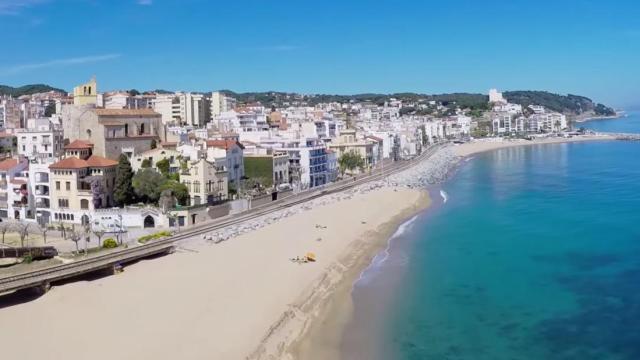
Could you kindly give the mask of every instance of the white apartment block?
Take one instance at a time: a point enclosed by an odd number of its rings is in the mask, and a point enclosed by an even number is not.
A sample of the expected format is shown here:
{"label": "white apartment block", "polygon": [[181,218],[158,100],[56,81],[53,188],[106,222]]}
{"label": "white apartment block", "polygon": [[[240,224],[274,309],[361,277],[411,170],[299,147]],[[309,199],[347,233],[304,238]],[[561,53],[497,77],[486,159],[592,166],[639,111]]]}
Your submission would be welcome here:
{"label": "white apartment block", "polygon": [[190,125],[196,127],[204,127],[210,118],[209,111],[210,111],[209,100],[205,95],[190,93],[176,93],[174,94],[165,94],[157,95],[153,103],[153,109],[157,112],[161,114],[163,124],[167,124],[172,123]]}
{"label": "white apartment block", "polygon": [[41,159],[42,160],[54,160],[63,154],[64,150],[63,148],[64,144],[63,130],[60,126],[54,123],[48,118],[43,118],[39,119],[32,119],[28,120],[28,127],[25,129],[17,129],[15,135],[17,138],[17,153],[31,160]]}
{"label": "white apartment block", "polygon": [[503,94],[496,89],[490,89],[489,92],[489,102],[492,103],[506,103],[508,102],[504,99]]}
{"label": "white apartment block", "polygon": [[132,96],[125,92],[117,92],[119,93],[104,94],[103,97],[104,107],[107,109],[151,109],[153,105],[154,96],[150,95],[140,95]]}
{"label": "white apartment block", "polygon": [[235,108],[237,103],[235,99],[231,97],[229,97],[218,91],[216,92],[212,92],[210,102],[210,112],[211,120],[214,121],[215,117],[219,116],[222,113],[230,111]]}

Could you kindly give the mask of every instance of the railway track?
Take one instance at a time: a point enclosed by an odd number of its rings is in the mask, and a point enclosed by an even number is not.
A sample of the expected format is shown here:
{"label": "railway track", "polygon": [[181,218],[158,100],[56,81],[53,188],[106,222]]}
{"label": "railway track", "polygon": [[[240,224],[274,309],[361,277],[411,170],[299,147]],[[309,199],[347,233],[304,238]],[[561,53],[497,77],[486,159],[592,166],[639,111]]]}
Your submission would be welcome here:
{"label": "railway track", "polygon": [[379,180],[407,169],[427,159],[440,149],[443,145],[437,145],[429,148],[416,158],[409,160],[395,163],[390,167],[360,178],[354,181],[349,180],[329,185],[319,189],[289,196],[254,208],[242,214],[204,222],[170,237],[139,246],[114,251],[101,255],[85,259],[10,276],[0,278],[0,294],[32,287],[40,287],[45,292],[52,282],[111,267],[118,264],[134,261],[146,257],[172,250],[176,243],[233,225],[252,220],[268,214],[295,206],[326,195],[344,191],[369,182]]}

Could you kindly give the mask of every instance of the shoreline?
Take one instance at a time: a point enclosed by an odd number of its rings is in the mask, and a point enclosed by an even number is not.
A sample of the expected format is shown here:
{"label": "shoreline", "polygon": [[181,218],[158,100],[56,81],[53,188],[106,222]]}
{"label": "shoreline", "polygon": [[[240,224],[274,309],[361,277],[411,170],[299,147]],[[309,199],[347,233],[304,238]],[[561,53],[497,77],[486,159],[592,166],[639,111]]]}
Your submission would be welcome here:
{"label": "shoreline", "polygon": [[343,278],[334,291],[320,306],[316,315],[317,322],[309,327],[305,334],[294,341],[291,346],[291,359],[320,360],[341,358],[341,344],[345,328],[351,319],[353,312],[352,292],[355,284],[366,270],[372,265],[372,261],[383,251],[389,247],[394,233],[403,225],[423,212],[428,210],[432,202],[427,191],[421,191],[420,195],[412,207],[395,216],[370,236],[375,238],[358,258],[345,274]]}
{"label": "shoreline", "polygon": [[454,151],[458,157],[466,157],[480,153],[490,151],[512,147],[539,145],[552,144],[560,144],[582,142],[611,141],[616,139],[615,137],[607,135],[582,135],[578,137],[566,138],[545,138],[530,140],[506,140],[499,138],[482,139],[454,146]]}

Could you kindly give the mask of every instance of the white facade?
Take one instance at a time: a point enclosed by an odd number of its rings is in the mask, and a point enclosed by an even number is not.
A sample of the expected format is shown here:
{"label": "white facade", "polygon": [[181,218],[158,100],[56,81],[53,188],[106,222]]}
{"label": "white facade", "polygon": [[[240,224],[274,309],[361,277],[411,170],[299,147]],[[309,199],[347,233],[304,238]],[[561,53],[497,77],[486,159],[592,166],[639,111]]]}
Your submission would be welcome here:
{"label": "white facade", "polygon": [[205,126],[209,119],[209,99],[202,94],[184,93],[176,93],[174,94],[167,94],[157,95],[153,105],[153,109],[162,115],[162,120],[163,124],[173,123],[180,124],[184,124],[199,127]]}
{"label": "white facade", "polygon": [[490,89],[489,92],[489,102],[494,103],[505,103],[507,102],[504,98],[501,92],[500,92],[496,89]]}
{"label": "white facade", "polygon": [[58,126],[53,123],[47,118],[28,120],[28,125],[31,125],[26,129],[19,129],[16,131],[18,154],[26,157],[30,159],[54,159],[62,155],[64,151],[64,143],[63,130]]}
{"label": "white facade", "polygon": [[230,97],[226,96],[220,92],[212,92],[211,96],[210,109],[210,114],[212,122],[217,116],[219,116],[221,113],[230,111],[234,109],[236,105],[236,100]]}

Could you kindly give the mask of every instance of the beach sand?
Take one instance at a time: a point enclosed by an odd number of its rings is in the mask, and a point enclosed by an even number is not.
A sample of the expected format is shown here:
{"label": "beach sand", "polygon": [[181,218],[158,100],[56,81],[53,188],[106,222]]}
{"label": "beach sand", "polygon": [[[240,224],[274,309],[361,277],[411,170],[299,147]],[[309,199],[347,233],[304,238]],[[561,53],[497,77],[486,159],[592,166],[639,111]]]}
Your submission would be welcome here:
{"label": "beach sand", "polygon": [[614,137],[604,135],[590,136],[585,135],[585,136],[566,138],[559,137],[549,138],[544,138],[532,140],[504,140],[500,141],[496,140],[490,140],[482,139],[458,145],[453,148],[456,155],[463,157],[478,153],[510,147],[532,145],[565,143],[589,141],[602,141],[613,140]]}
{"label": "beach sand", "polygon": [[[321,317],[334,305],[349,300],[352,283],[375,254],[385,247],[388,238],[401,222],[428,206],[429,200],[426,192],[401,188],[383,188],[296,214],[260,229],[216,245],[186,243],[175,254],[144,261],[127,267],[122,274],[58,286],[37,300],[6,306],[7,298],[0,298],[0,342],[5,358],[38,359],[280,359],[309,358],[304,355],[310,348],[315,352],[322,348],[334,352],[342,321],[327,327],[311,326],[325,323]],[[293,263],[290,258],[303,255],[310,251],[316,254],[318,262],[303,264]],[[16,302],[15,296],[9,295],[10,302]]]}

